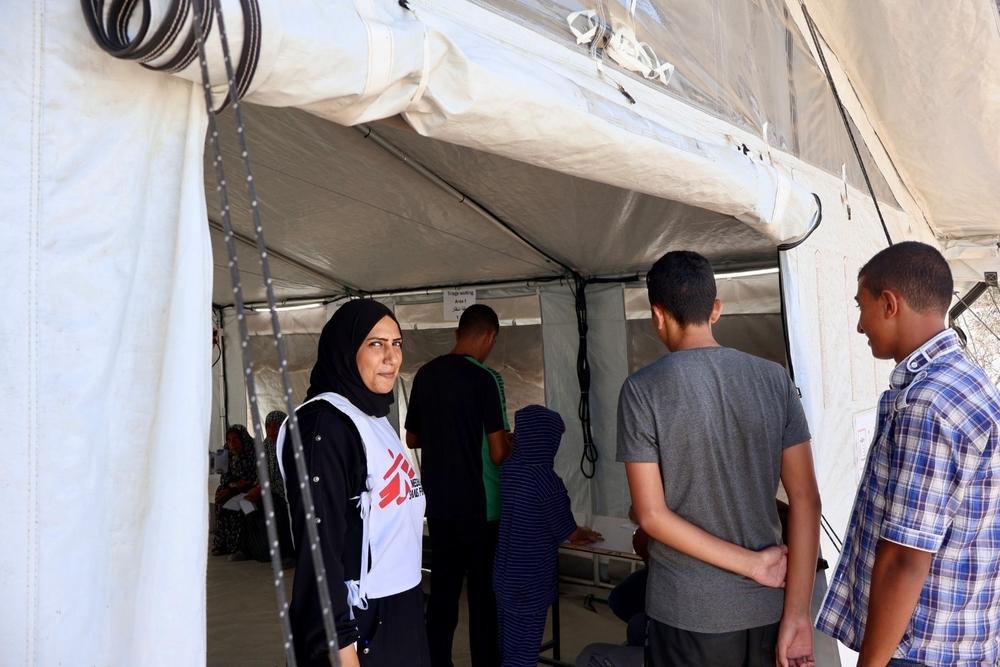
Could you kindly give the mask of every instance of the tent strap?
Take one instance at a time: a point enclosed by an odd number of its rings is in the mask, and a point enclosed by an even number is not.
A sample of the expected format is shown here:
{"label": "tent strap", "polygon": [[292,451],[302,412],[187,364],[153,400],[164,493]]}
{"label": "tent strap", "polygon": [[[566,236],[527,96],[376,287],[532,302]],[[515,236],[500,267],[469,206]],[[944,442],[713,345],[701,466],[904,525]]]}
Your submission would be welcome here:
{"label": "tent strap", "polygon": [[[262,492],[265,522],[287,665],[297,667],[275,517],[275,511],[266,450],[264,446],[264,432],[257,395],[250,348],[250,338],[245,309],[227,187],[217,121],[217,113],[213,106],[211,87],[205,44],[207,34],[204,20],[205,3],[214,4],[225,69],[232,98],[238,89],[222,13],[221,0],[193,0],[194,22],[203,93],[208,121],[208,134],[213,153],[220,204],[220,210],[243,352],[242,357],[254,434],[257,472]],[[244,170],[243,182],[250,202],[255,243],[264,281],[281,372],[286,407],[288,415],[286,432],[290,433],[296,468],[300,480],[308,479],[303,448],[294,405],[285,342],[281,334],[267,249],[264,239],[259,201],[251,168],[241,103],[235,99],[232,105]],[[340,663],[333,609],[317,528],[311,486],[303,482],[300,489],[306,514],[306,524],[327,644],[334,667],[339,667]]]}

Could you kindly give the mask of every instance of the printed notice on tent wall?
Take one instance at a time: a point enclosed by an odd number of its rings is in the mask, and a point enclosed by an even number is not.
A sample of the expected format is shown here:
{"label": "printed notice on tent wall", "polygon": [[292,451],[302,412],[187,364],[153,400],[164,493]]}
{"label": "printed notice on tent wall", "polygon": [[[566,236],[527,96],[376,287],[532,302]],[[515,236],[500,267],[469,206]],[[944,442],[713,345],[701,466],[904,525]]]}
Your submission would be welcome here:
{"label": "printed notice on tent wall", "polygon": [[446,321],[458,321],[463,311],[470,306],[476,303],[476,289],[464,289],[462,290],[445,290],[443,293],[443,319]]}
{"label": "printed notice on tent wall", "polygon": [[855,452],[857,477],[859,482],[863,475],[868,453],[874,438],[877,424],[877,410],[873,408],[856,414],[853,418],[855,438]]}

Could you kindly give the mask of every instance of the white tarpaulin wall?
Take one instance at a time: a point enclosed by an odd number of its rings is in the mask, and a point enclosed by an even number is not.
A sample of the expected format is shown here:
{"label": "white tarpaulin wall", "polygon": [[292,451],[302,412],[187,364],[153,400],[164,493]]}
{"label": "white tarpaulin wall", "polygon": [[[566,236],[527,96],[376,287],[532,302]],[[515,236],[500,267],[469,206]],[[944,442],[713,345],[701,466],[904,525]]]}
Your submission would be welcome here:
{"label": "white tarpaulin wall", "polygon": [[[639,81],[605,58],[600,73],[588,49],[542,25],[553,3],[506,2],[494,11],[469,2],[410,0],[411,12],[392,0],[260,0],[260,54],[247,100],[272,107],[298,106],[313,115],[260,109],[248,115],[250,137],[260,136],[260,185],[280,298],[325,296],[350,287],[369,291],[561,275],[565,264],[585,275],[641,271],[672,246],[704,250],[722,265],[773,259],[773,246],[807,230],[818,194],[826,211],[819,232],[787,258],[786,284],[794,366],[816,438],[824,505],[839,531],[853,494],[853,414],[873,405],[885,369],[868,369],[845,311],[855,269],[882,241],[874,211],[857,185],[853,164],[831,113],[809,126],[779,111],[794,89],[795,109],[834,109],[810,55],[798,3],[753,2],[753,44],[732,49],[744,24],[730,30],[720,2],[643,2],[639,20],[662,57],[673,61],[678,89]],[[206,209],[203,161],[206,118],[195,63],[174,78],[112,57],[95,46],[75,0],[10,2],[0,31],[0,111],[5,119],[0,157],[0,243],[8,252],[0,329],[0,398],[11,416],[7,461],[0,475],[0,504],[9,511],[0,559],[0,660],[5,665],[196,665],[205,662],[206,437],[209,432],[211,262],[226,267],[204,224],[218,225],[214,195]],[[996,168],[996,35],[988,30],[993,3],[971,0],[949,16],[900,12],[891,15],[814,1],[850,115],[899,207],[882,206],[894,237],[932,240],[932,228],[967,254],[989,254],[997,230],[990,199],[969,215],[966,192],[938,175],[992,174]],[[591,302],[595,405],[606,410],[627,367],[607,341],[625,332],[619,291],[595,287]],[[844,37],[875,16],[906,49],[873,35],[871,54]],[[569,337],[566,296],[542,292],[542,312]],[[241,51],[244,29],[239,2],[223,1],[234,54]],[[769,88],[781,52],[791,53],[792,86]],[[893,75],[919,70],[940,75],[880,77],[880,68],[894,49],[920,59],[895,61]],[[174,3],[151,0],[121,29],[133,35],[144,7],[152,7],[154,26]],[[245,199],[233,192],[237,230],[247,234]],[[254,255],[242,249],[243,278],[255,278]],[[926,155],[947,155],[929,176],[920,170]],[[216,279],[215,303],[230,304],[232,291]],[[222,80],[215,42],[210,50],[212,81]],[[937,110],[920,115],[929,82]],[[850,387],[840,372],[848,349],[853,368]],[[948,58],[923,67],[945,40]],[[335,127],[389,119],[393,122],[352,130]],[[594,497],[612,506],[611,491],[597,487]],[[978,123],[965,122],[968,109],[984,110]],[[414,170],[409,153],[419,156],[428,173]],[[225,154],[235,157],[227,120]],[[737,62],[760,69],[745,77]]]}

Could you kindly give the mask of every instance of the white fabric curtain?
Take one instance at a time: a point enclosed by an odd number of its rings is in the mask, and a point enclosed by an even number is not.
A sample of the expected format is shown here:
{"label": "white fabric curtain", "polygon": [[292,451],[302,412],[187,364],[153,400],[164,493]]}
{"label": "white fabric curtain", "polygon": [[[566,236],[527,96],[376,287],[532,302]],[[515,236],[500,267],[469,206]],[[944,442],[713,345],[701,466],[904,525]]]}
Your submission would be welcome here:
{"label": "white fabric curtain", "polygon": [[580,389],[576,370],[579,341],[574,297],[568,286],[551,286],[540,289],[545,367],[545,404],[562,415],[567,428],[556,458],[556,471],[562,478],[571,496],[574,511],[624,517],[628,506],[628,493],[623,467],[615,462],[617,403],[619,390],[627,374],[624,304],[622,285],[591,285],[587,290],[589,334],[588,339],[588,356],[591,368],[591,429],[599,457],[593,479],[586,478],[582,472],[583,436],[578,412]]}

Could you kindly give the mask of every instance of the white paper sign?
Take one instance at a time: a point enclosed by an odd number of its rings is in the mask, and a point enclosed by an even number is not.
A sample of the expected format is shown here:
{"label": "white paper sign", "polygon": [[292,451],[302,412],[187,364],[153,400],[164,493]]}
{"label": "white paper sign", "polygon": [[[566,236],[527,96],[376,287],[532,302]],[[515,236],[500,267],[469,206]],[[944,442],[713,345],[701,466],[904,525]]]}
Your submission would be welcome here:
{"label": "white paper sign", "polygon": [[476,289],[464,289],[462,290],[445,290],[443,293],[443,317],[445,321],[458,321],[463,311],[470,306],[476,303]]}
{"label": "white paper sign", "polygon": [[855,452],[857,477],[859,482],[863,474],[869,450],[875,436],[877,424],[877,410],[873,408],[854,415]]}

